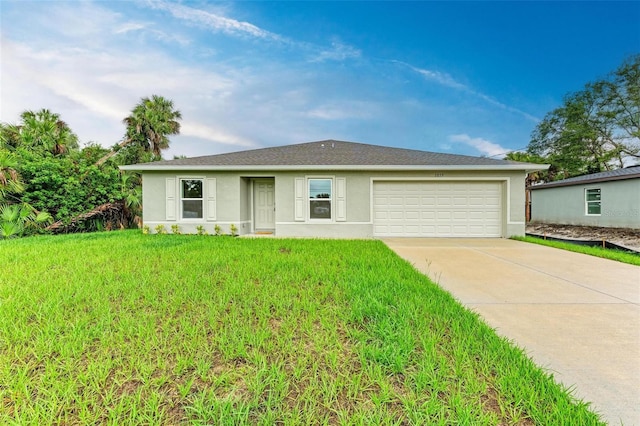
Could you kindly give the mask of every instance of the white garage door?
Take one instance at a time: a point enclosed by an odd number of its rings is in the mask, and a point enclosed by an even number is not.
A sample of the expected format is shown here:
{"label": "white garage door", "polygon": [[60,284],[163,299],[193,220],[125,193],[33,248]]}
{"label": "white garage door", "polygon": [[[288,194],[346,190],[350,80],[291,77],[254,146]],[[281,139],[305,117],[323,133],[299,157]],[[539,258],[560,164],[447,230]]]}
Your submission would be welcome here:
{"label": "white garage door", "polygon": [[429,237],[500,237],[502,220],[501,183],[496,182],[374,182],[373,192],[374,236]]}

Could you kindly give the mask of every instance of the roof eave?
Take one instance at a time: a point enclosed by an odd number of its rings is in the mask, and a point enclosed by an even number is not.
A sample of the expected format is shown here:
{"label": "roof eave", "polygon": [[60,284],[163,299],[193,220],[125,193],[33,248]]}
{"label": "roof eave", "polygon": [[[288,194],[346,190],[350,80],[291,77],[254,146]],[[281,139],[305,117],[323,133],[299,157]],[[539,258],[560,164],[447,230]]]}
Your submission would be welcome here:
{"label": "roof eave", "polygon": [[484,171],[502,170],[515,171],[519,170],[527,172],[539,171],[548,169],[549,165],[544,165],[524,163],[520,164],[490,165],[244,165],[240,166],[224,165],[167,165],[161,166],[150,163],[148,164],[141,164],[120,166],[120,170],[131,171],[155,171],[159,172],[174,171],[284,171],[307,170],[333,170],[356,171],[368,170],[375,171],[420,171],[443,170]]}
{"label": "roof eave", "polygon": [[640,179],[640,174],[632,174],[628,175],[614,176],[599,178],[587,179],[567,182],[561,181],[546,183],[544,184],[531,186],[530,189],[541,189],[563,187],[583,185],[616,181],[623,180],[636,179]]}

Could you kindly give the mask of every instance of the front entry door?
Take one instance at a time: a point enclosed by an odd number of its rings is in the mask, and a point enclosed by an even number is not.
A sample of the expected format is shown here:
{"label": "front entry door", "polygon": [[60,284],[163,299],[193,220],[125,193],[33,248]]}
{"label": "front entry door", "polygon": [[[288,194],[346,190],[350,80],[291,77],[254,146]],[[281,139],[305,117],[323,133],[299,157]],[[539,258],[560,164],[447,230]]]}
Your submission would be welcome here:
{"label": "front entry door", "polygon": [[262,179],[254,181],[254,210],[255,230],[271,230],[275,229],[275,186],[274,179]]}

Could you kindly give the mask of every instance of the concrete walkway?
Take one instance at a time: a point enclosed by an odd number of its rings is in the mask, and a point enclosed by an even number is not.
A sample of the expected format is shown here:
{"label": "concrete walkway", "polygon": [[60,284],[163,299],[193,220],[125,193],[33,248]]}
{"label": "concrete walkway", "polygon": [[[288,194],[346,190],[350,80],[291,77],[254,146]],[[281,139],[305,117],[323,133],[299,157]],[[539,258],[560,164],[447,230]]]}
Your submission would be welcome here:
{"label": "concrete walkway", "polygon": [[551,372],[558,381],[573,389],[576,397],[592,403],[592,408],[610,424],[640,425],[640,267],[532,244],[503,239],[428,239],[388,238],[383,241],[393,250],[446,289],[465,305],[480,314],[489,325],[527,351],[537,364]]}

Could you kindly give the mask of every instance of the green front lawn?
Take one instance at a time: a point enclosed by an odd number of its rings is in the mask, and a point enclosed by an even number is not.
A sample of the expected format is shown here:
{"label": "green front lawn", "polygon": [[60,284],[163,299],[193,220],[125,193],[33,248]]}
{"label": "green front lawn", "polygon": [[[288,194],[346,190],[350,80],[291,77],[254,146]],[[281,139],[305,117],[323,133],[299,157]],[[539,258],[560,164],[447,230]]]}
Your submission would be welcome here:
{"label": "green front lawn", "polygon": [[622,251],[599,247],[594,247],[574,244],[566,242],[550,240],[534,237],[526,236],[524,237],[511,237],[515,240],[543,245],[561,249],[616,261],[640,266],[640,255]]}
{"label": "green front lawn", "polygon": [[546,373],[447,294],[378,241],[292,240],[144,234],[129,231],[0,241],[0,424],[262,424],[581,424],[599,424],[597,416],[573,398]]}

